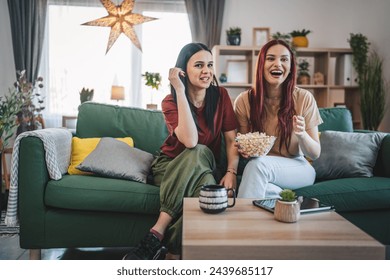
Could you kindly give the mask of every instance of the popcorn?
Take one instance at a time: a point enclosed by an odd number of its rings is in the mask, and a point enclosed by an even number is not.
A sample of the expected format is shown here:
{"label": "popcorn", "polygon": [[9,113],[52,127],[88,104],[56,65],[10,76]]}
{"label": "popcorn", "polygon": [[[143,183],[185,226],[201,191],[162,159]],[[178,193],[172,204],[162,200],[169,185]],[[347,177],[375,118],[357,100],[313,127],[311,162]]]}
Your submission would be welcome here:
{"label": "popcorn", "polygon": [[272,136],[268,136],[264,133],[255,132],[253,133],[250,132],[245,134],[237,133],[236,141],[239,145],[242,151],[247,154],[251,157],[263,156],[267,154],[271,149],[275,143],[276,137]]}

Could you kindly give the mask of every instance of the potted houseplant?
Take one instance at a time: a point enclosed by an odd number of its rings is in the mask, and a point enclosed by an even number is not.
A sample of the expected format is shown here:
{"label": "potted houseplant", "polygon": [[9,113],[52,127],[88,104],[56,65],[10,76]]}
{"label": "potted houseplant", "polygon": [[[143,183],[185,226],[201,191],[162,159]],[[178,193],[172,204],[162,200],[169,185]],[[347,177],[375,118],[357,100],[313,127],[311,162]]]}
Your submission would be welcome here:
{"label": "potted houseplant", "polygon": [[14,85],[15,89],[15,94],[20,95],[23,102],[20,109],[16,114],[17,120],[17,125],[16,136],[24,132],[44,128],[44,124],[42,116],[41,111],[45,109],[44,104],[44,98],[41,94],[40,89],[44,88],[43,83],[43,77],[38,77],[33,83],[28,81],[26,77],[26,71],[17,71],[18,78]]}
{"label": "potted houseplant", "polygon": [[14,132],[14,128],[18,125],[17,120],[17,115],[20,111],[23,104],[23,100],[21,95],[17,90],[13,90],[9,89],[9,94],[4,96],[0,96],[0,138],[1,136],[0,143],[0,155],[3,149],[7,147],[9,139],[11,138]]}
{"label": "potted houseplant", "polygon": [[[42,78],[40,77],[33,83],[28,82],[26,78],[26,70],[21,71],[17,71],[17,78],[13,88],[9,88],[8,93],[3,96],[0,96],[0,170],[2,170],[2,154],[6,149],[10,150],[9,143],[10,138],[13,136],[16,129],[17,135],[24,131],[38,129],[37,119],[41,117],[40,113],[44,108],[43,103],[43,99],[39,91],[39,89],[43,87]],[[6,204],[8,193],[6,192],[3,200],[2,185],[2,180],[0,184],[0,208],[4,208]]]}
{"label": "potted houseplant", "polygon": [[230,27],[227,31],[226,29],[227,41],[227,45],[240,45],[241,41],[241,28],[239,27]]}
{"label": "potted houseplant", "polygon": [[278,31],[279,32],[274,33],[271,35],[272,39],[284,40],[285,41],[289,43],[290,43],[291,39],[291,35],[287,33],[282,33]]}
{"label": "potted houseplant", "polygon": [[297,80],[298,84],[306,85],[310,84],[310,77],[311,79],[309,72],[309,63],[306,59],[302,59],[298,64],[298,75]]}
{"label": "potted houseplant", "polygon": [[274,214],[275,219],[279,221],[289,223],[293,223],[298,221],[300,216],[300,205],[297,199],[295,192],[289,189],[284,189],[279,193],[280,197],[276,202]]}
{"label": "potted houseplant", "polygon": [[301,30],[293,30],[290,34],[292,38],[292,43],[294,46],[295,47],[308,47],[309,43],[307,36],[307,35],[313,31],[309,30],[303,29]]}
{"label": "potted houseplant", "polygon": [[86,88],[83,87],[81,91],[79,92],[80,96],[80,102],[81,104],[87,101],[92,101],[94,94],[94,89],[90,89]]}
{"label": "potted houseplant", "polygon": [[282,40],[286,42],[292,49],[294,51],[295,51],[291,41],[291,35],[288,33],[282,33],[278,31],[279,32],[274,33],[271,35],[272,39],[278,40]]}
{"label": "potted houseplant", "polygon": [[150,87],[152,88],[151,97],[151,103],[149,104],[147,104],[147,109],[157,110],[157,104],[154,104],[153,101],[153,90],[158,91],[161,85],[161,82],[162,78],[159,72],[145,72],[145,73],[141,75],[143,76],[145,81],[145,85]]}
{"label": "potted houseplant", "polygon": [[369,51],[370,43],[365,35],[359,34],[353,34],[351,33],[348,41],[353,52],[353,58],[352,63],[358,75],[358,83],[360,91],[360,108],[363,125],[363,129],[370,130],[377,130],[383,118],[385,110],[385,101],[386,93],[388,89],[388,85],[384,79],[383,74],[383,61],[375,51]]}

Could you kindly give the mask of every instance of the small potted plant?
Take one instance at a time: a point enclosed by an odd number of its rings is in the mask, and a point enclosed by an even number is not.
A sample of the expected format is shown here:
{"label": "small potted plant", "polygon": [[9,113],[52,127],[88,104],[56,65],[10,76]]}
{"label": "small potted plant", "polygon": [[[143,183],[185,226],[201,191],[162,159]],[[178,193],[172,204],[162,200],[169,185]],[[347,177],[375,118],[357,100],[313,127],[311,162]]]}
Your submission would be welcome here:
{"label": "small potted plant", "polygon": [[[151,87],[153,92],[153,89],[154,90],[158,91],[161,85],[161,82],[162,78],[160,74],[161,73],[155,72],[157,73],[149,72],[145,72],[145,73],[141,75],[143,76],[145,81],[145,85]],[[152,91],[151,94],[151,103],[149,104],[147,104],[147,109],[157,110],[157,104],[154,104],[153,101],[153,93]]]}
{"label": "small potted plant", "polygon": [[289,43],[290,43],[291,39],[291,35],[287,33],[282,33],[278,31],[279,32],[274,33],[271,35],[272,39],[283,40]]}
{"label": "small potted plant", "polygon": [[313,31],[310,30],[303,29],[301,30],[293,30],[290,34],[292,38],[292,43],[294,47],[308,47],[309,43],[307,36],[307,35]]}
{"label": "small potted plant", "polygon": [[227,45],[240,45],[241,39],[241,28],[239,27],[230,27],[227,31],[226,29],[227,41]]}
{"label": "small potted plant", "polygon": [[298,64],[298,76],[297,80],[298,84],[306,85],[310,84],[310,77],[311,79],[309,72],[309,63],[306,59],[302,59]]}
{"label": "small potted plant", "polygon": [[298,221],[300,216],[300,205],[297,199],[295,192],[289,189],[284,189],[279,193],[280,197],[281,198],[277,200],[275,207],[274,216],[276,220],[283,222],[289,223],[293,223]]}
{"label": "small potted plant", "polygon": [[80,100],[81,104],[87,101],[92,101],[94,93],[94,89],[90,89],[86,88],[83,87],[81,91],[80,92]]}
{"label": "small potted plant", "polygon": [[293,44],[292,46],[291,38],[292,38],[290,34],[288,33],[282,33],[278,31],[279,32],[274,33],[271,35],[272,39],[278,40],[282,40],[286,42],[291,48],[295,53],[295,51]]}

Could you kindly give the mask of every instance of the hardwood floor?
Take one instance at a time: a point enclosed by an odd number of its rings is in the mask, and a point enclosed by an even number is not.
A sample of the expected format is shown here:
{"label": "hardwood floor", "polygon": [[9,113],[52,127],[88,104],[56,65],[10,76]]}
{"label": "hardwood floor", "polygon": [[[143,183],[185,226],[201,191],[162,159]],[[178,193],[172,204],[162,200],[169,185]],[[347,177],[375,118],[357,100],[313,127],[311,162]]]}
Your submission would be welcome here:
{"label": "hardwood floor", "polygon": [[[42,250],[41,254],[41,260],[121,260],[124,255],[131,249],[129,248],[78,248],[76,249],[46,249]],[[19,235],[14,235],[12,236],[0,236],[0,260],[29,260],[29,250],[21,249],[19,245]]]}
{"label": "hardwood floor", "polygon": [[[130,248],[82,248],[78,249],[46,249],[42,250],[42,254],[41,259],[44,260],[121,260]],[[19,247],[19,237],[17,234],[12,236],[0,236],[0,260],[29,260],[29,251]],[[390,261],[390,246],[386,246],[386,259]]]}

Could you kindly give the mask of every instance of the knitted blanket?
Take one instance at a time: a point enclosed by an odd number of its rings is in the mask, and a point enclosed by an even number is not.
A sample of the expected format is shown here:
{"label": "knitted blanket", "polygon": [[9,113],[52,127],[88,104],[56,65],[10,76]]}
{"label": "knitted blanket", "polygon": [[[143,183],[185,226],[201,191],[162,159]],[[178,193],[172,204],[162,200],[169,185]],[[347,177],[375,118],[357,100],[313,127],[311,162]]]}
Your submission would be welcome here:
{"label": "knitted blanket", "polygon": [[54,180],[58,180],[62,178],[62,175],[66,173],[70,162],[71,150],[72,135],[69,130],[62,128],[49,128],[45,129],[25,132],[20,134],[15,140],[13,150],[11,161],[11,178],[7,211],[5,220],[6,226],[15,226],[19,224],[17,215],[18,205],[18,175],[19,153],[19,146],[22,138],[30,136],[36,137],[41,139],[43,143],[45,152],[45,159],[49,177]]}

